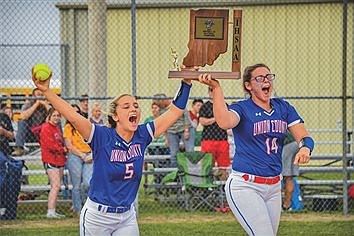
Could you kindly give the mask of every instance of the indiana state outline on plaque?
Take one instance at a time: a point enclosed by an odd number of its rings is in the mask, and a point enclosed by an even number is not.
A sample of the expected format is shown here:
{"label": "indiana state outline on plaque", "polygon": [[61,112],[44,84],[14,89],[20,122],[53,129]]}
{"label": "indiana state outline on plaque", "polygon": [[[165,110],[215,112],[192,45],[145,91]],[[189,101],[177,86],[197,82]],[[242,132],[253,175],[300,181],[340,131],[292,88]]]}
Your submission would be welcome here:
{"label": "indiana state outline on plaque", "polygon": [[228,43],[228,22],[229,10],[225,9],[220,10],[210,9],[201,9],[197,10],[190,10],[190,31],[188,47],[189,49],[188,53],[183,60],[183,64],[187,67],[199,66],[203,67],[207,64],[212,65],[219,55],[224,53],[227,51]]}

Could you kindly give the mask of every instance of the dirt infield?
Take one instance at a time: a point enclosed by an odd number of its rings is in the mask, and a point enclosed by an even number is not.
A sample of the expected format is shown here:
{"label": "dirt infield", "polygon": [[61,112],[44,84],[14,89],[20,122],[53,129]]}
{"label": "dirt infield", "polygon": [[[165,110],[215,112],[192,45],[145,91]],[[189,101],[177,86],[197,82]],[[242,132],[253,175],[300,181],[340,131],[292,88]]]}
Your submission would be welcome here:
{"label": "dirt infield", "polygon": [[[235,219],[231,213],[224,214],[209,216],[196,215],[182,216],[161,216],[141,217],[139,220],[139,224],[169,223],[190,222],[210,222],[231,221],[235,221]],[[20,226],[27,228],[49,228],[54,226],[73,227],[78,226],[80,220],[76,218],[67,218],[69,219],[55,220],[46,220],[48,219],[24,221],[23,220],[9,221],[0,221],[0,225],[2,229],[9,228],[15,228]],[[282,221],[324,222],[343,221],[354,221],[354,215],[345,216],[340,214],[309,213],[287,213],[282,215],[281,220]]]}

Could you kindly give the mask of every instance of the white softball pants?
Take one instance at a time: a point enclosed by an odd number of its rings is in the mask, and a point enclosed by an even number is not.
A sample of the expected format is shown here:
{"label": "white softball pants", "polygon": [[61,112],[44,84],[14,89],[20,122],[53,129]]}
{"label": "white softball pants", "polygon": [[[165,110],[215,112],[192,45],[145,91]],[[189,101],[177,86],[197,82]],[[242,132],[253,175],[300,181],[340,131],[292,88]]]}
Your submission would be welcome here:
{"label": "white softball pants", "polygon": [[116,236],[120,235],[129,236],[139,236],[139,230],[136,216],[136,212],[134,206],[132,205],[130,210],[123,213],[110,213],[106,212],[98,211],[98,204],[87,198],[87,200],[81,211],[80,218],[80,236]]}
{"label": "white softball pants", "polygon": [[248,235],[265,236],[273,236],[277,234],[281,212],[281,181],[275,184],[262,184],[245,181],[242,177],[243,173],[233,171],[229,176],[225,186],[226,197],[228,204],[236,218]]}

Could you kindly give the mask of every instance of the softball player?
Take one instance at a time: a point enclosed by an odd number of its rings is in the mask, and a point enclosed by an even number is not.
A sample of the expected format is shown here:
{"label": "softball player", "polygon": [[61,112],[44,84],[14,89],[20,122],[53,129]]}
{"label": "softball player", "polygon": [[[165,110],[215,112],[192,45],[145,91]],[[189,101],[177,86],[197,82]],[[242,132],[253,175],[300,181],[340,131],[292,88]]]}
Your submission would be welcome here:
{"label": "softball player", "polygon": [[187,103],[191,86],[190,81],[182,81],[179,89],[168,111],[151,122],[144,124],[138,125],[141,116],[141,112],[135,97],[125,94],[116,98],[111,102],[109,112],[109,119],[111,127],[93,125],[90,121],[79,114],[65,101],[59,97],[49,89],[49,79],[43,82],[35,79],[32,74],[32,79],[37,87],[42,91],[44,95],[59,112],[68,120],[69,120],[82,136],[90,144],[93,155],[93,173],[90,184],[89,196],[80,214],[80,235],[140,235],[136,218],[136,213],[133,204],[136,197],[142,174],[144,155],[145,149],[154,137],[158,137],[182,115]]}
{"label": "softball player", "polygon": [[275,76],[265,64],[256,64],[245,69],[243,77],[243,88],[251,97],[226,107],[223,92],[218,82],[212,78],[210,74],[203,74],[199,76],[199,81],[213,88],[214,116],[219,126],[225,130],[232,129],[236,147],[232,167],[232,172],[226,182],[225,190],[228,203],[233,213],[248,235],[277,235],[281,211],[281,181],[282,161],[281,157],[283,142],[288,129],[300,145],[300,149],[295,158],[294,164],[305,163],[309,162],[311,152],[314,147],[314,142],[305,128],[302,119],[289,103],[279,98],[271,98]]}

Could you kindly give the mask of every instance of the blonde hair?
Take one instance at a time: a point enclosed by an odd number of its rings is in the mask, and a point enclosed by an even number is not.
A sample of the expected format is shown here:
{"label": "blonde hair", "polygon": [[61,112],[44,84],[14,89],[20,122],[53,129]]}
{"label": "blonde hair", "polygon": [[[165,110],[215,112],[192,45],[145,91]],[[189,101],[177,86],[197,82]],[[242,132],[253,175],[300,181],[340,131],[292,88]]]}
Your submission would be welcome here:
{"label": "blonde hair", "polygon": [[101,110],[101,104],[97,102],[94,102],[92,105],[92,107],[91,112],[92,112],[96,109]]}

